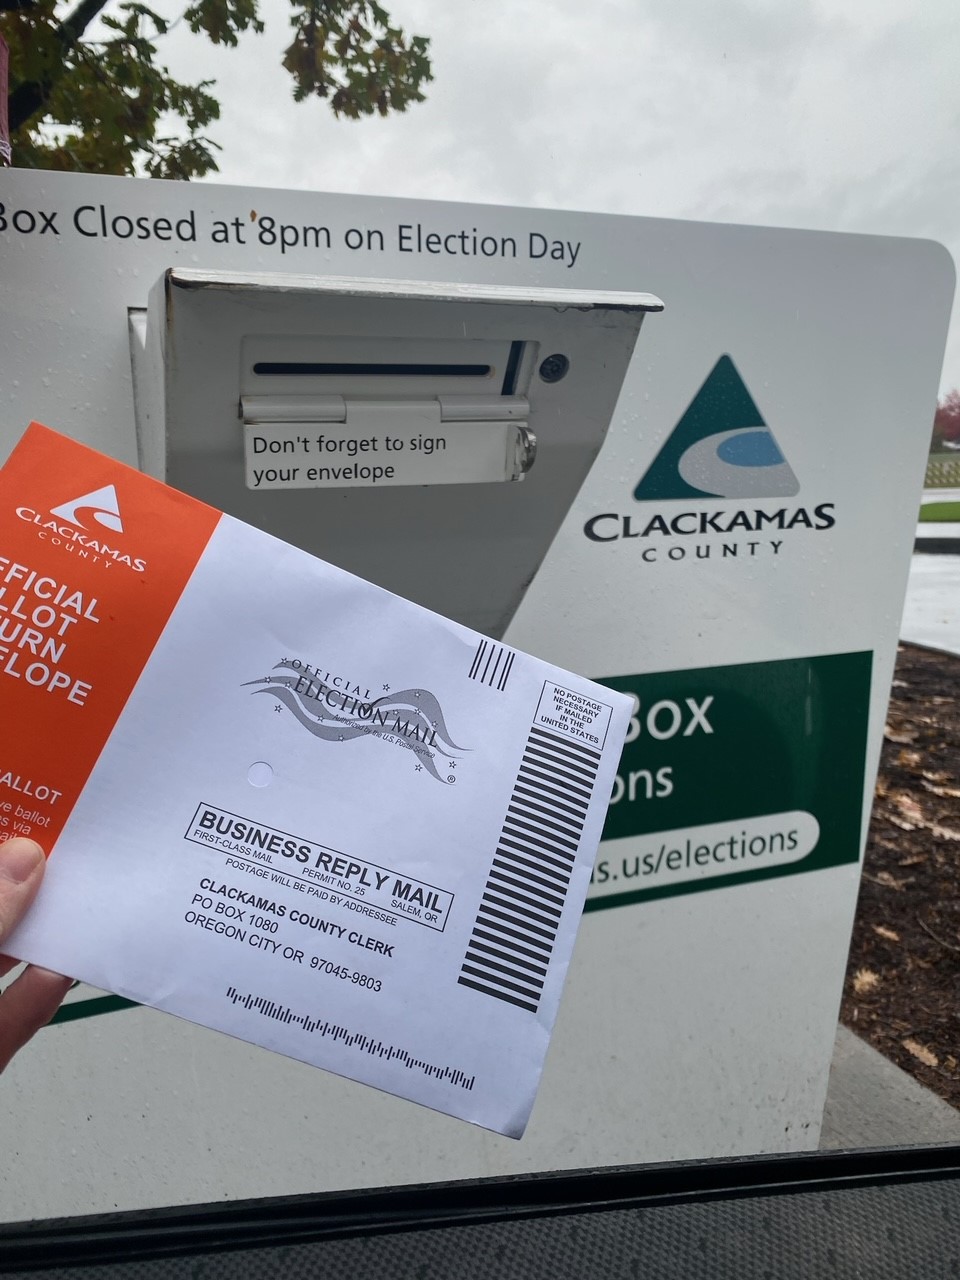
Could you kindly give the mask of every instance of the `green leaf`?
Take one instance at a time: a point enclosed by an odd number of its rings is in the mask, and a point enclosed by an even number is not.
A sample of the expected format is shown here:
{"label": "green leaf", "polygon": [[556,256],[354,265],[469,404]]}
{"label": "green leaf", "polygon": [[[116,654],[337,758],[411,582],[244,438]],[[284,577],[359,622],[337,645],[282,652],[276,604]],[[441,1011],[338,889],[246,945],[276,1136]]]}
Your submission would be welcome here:
{"label": "green leaf", "polygon": [[[26,8],[0,13],[0,32],[10,47],[11,138],[16,166],[187,179],[215,171],[217,144],[202,132],[220,116],[220,104],[209,80],[191,84],[178,81],[159,58],[160,44],[181,19],[196,36],[233,48],[243,33],[264,31],[257,0],[191,0],[176,20],[137,0],[76,0],[68,11],[55,0],[37,0]],[[403,110],[424,98],[423,88],[432,78],[428,36],[405,36],[377,0],[290,0],[293,38],[281,61],[292,78],[295,103],[312,96],[326,100],[335,116],[352,119]]]}

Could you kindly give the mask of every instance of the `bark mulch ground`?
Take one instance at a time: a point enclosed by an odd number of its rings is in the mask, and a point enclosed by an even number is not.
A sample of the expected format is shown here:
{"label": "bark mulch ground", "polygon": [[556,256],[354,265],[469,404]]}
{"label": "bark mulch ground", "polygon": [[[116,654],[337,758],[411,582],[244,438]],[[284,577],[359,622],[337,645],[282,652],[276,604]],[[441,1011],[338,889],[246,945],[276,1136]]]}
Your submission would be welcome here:
{"label": "bark mulch ground", "polygon": [[842,1021],[917,1080],[960,1109],[960,657],[906,644],[899,649],[841,1010]]}

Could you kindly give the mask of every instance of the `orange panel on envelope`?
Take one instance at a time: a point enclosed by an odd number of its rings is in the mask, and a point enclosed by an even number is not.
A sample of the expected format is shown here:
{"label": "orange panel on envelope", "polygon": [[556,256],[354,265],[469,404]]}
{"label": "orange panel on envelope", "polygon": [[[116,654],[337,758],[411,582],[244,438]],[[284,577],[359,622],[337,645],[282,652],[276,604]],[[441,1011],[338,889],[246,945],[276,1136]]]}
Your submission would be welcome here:
{"label": "orange panel on envelope", "polygon": [[35,422],[28,430],[0,474],[0,712],[4,732],[0,746],[0,838],[29,834],[49,851],[65,823],[221,516],[218,512]]}

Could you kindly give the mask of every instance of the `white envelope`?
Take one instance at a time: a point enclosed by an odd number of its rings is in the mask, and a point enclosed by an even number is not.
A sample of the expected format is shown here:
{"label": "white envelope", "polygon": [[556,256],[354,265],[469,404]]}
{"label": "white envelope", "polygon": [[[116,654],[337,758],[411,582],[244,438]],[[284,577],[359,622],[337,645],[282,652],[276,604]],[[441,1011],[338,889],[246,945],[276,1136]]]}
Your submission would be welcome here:
{"label": "white envelope", "polygon": [[572,949],[631,707],[631,700],[432,614],[34,423],[0,475],[0,715],[0,836],[28,833],[54,852],[37,905],[6,946],[13,955],[511,1136],[521,1136],[530,1114]]}

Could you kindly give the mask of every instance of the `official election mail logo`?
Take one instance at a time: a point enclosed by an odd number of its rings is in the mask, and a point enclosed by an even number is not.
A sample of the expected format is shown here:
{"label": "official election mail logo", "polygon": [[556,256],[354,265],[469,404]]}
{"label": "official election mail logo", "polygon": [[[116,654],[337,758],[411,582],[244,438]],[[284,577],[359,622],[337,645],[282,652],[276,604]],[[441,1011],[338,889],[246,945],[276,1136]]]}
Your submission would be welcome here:
{"label": "official election mail logo", "polygon": [[466,750],[454,742],[448,730],[439,700],[428,689],[414,688],[393,692],[385,684],[383,695],[375,699],[357,684],[343,682],[296,659],[284,659],[272,669],[276,673],[245,683],[257,693],[263,693],[275,698],[277,712],[287,711],[306,730],[316,738],[328,742],[347,742],[362,738],[372,738],[414,753],[416,772],[426,771],[439,781],[454,784],[457,759]]}
{"label": "official election mail logo", "polygon": [[60,505],[51,509],[51,515],[68,521],[83,528],[90,528],[88,521],[93,521],[120,534],[124,532],[115,485],[111,484]]}
{"label": "official election mail logo", "polygon": [[656,501],[706,497],[740,499],[796,496],[801,486],[730,357],[722,355],[634,491],[637,501]]}

